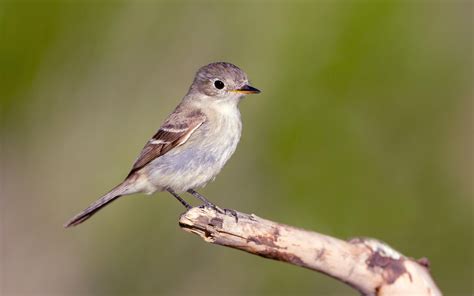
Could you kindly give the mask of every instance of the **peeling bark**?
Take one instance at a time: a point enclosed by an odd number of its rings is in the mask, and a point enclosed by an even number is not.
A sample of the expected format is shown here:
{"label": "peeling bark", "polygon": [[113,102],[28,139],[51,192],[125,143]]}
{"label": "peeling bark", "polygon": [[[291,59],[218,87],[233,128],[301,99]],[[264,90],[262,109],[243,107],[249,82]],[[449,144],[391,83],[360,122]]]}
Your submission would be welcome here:
{"label": "peeling bark", "polygon": [[323,273],[349,285],[365,295],[441,295],[440,291],[432,279],[428,270],[429,263],[427,259],[423,258],[418,261],[404,256],[387,245],[377,240],[369,238],[356,238],[346,241],[321,234],[263,219],[253,215],[237,212],[237,217],[220,213],[212,208],[191,208],[181,216],[179,223],[184,230],[198,235],[207,242],[234,248],[267,258],[285,262]]}

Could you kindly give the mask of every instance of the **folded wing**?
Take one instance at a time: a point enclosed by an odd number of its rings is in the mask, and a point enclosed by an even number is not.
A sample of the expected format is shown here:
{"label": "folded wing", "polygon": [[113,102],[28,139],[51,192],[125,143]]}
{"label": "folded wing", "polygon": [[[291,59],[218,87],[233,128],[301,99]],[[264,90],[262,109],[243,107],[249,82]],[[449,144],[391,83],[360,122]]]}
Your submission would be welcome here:
{"label": "folded wing", "polygon": [[147,143],[141,152],[128,176],[139,170],[155,159],[165,154],[174,148],[179,146],[185,143],[196,129],[197,129],[206,121],[206,117],[200,110],[187,111],[176,109],[167,119],[157,132]]}

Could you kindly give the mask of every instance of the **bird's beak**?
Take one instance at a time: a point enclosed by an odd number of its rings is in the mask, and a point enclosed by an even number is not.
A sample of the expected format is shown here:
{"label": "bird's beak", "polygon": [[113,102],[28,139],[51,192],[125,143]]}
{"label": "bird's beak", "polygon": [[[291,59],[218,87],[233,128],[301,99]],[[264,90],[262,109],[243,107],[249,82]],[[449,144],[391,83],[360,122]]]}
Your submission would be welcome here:
{"label": "bird's beak", "polygon": [[260,93],[260,89],[259,91],[258,89],[248,85],[245,85],[239,89],[233,90],[231,91],[234,92],[244,94],[256,94]]}

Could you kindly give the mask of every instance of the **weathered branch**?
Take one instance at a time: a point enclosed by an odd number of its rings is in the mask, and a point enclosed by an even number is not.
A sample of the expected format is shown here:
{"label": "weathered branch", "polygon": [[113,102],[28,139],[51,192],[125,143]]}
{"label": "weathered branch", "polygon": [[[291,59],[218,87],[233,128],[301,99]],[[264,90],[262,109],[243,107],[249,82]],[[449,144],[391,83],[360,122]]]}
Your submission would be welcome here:
{"label": "weathered branch", "polygon": [[196,207],[189,210],[182,215],[179,222],[181,227],[186,231],[197,234],[207,242],[238,249],[267,258],[286,262],[320,272],[342,281],[356,289],[365,295],[442,295],[430,275],[426,259],[415,260],[404,256],[387,245],[377,240],[368,238],[357,238],[346,241],[317,233],[263,219],[253,215],[236,212],[238,219],[233,215],[221,213],[213,209]]}

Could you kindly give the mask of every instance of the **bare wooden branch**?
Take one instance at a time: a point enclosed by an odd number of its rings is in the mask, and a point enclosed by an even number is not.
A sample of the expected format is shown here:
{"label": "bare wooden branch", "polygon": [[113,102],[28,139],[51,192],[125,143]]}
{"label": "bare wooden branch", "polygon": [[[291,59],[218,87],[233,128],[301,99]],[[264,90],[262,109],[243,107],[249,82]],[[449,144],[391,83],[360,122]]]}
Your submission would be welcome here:
{"label": "bare wooden branch", "polygon": [[182,215],[179,222],[181,227],[186,231],[197,234],[207,242],[238,249],[267,258],[286,262],[326,274],[351,286],[365,295],[441,295],[440,291],[430,276],[427,259],[416,260],[404,256],[387,245],[377,240],[369,238],[357,238],[345,241],[336,238],[263,219],[253,215],[236,212],[238,219],[234,215],[220,213],[212,208],[191,208]]}

